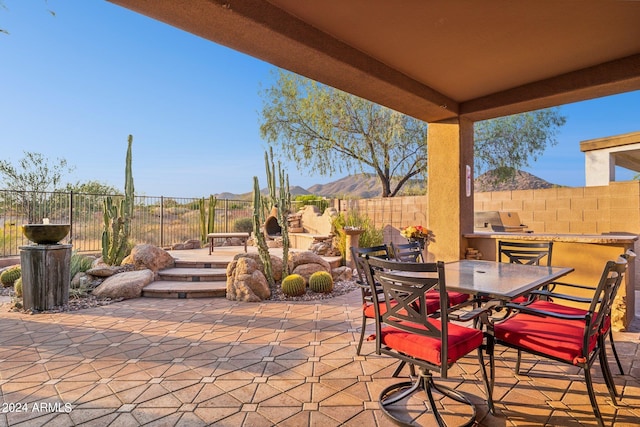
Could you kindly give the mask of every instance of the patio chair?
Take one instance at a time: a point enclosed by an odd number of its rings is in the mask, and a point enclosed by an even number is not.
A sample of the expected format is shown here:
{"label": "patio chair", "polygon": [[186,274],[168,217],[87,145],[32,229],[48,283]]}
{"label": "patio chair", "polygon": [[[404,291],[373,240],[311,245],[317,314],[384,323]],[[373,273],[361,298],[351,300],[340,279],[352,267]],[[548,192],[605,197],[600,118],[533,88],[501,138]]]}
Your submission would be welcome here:
{"label": "patio chair", "polygon": [[[566,313],[540,310],[529,305],[508,303],[507,307],[517,312],[505,320],[493,324],[492,328],[496,343],[560,362],[582,368],[591,404],[596,418],[600,426],[604,425],[593,387],[590,368],[597,358],[599,360],[605,382],[614,405],[616,405],[617,394],[611,373],[608,366],[604,349],[605,325],[610,314],[612,304],[627,266],[627,260],[621,257],[616,261],[607,262],[588,309],[583,313]],[[492,370],[491,384],[494,382]]]}
{"label": "patio chair", "polygon": [[[446,400],[450,399],[468,406],[471,414],[463,425],[468,426],[475,424],[476,408],[465,394],[434,382],[433,373],[438,373],[442,379],[447,379],[449,368],[464,356],[476,350],[482,374],[488,404],[492,414],[494,410],[489,381],[484,363],[483,352],[483,332],[477,329],[450,323],[448,314],[432,306],[426,296],[429,291],[438,289],[441,301],[447,301],[447,297],[444,263],[405,263],[368,257],[365,261],[367,278],[370,283],[380,283],[385,310],[376,312],[376,354],[389,356],[419,368],[419,373],[415,378],[388,386],[381,391],[379,399],[382,412],[399,425],[410,425],[407,421],[426,416],[423,405],[420,414],[409,413],[416,409],[408,399],[416,392],[423,390],[426,394],[428,410],[439,426],[445,426],[445,410],[449,405],[436,404],[433,391],[439,392]],[[457,405],[453,405],[453,417],[467,416]],[[383,307],[377,293],[373,293],[374,308]],[[465,318],[457,317],[462,321],[468,321],[482,314],[477,311]],[[486,345],[487,349],[492,349],[493,345]]]}
{"label": "patio chair", "polygon": [[[551,266],[553,243],[552,241],[546,242],[512,242],[498,241],[498,262],[508,262],[513,264],[534,265],[542,265]],[[524,296],[516,299],[516,302],[521,302],[526,300],[529,296]]]}
{"label": "patio chair", "polygon": [[371,285],[367,280],[365,271],[366,267],[364,263],[364,257],[368,255],[378,257],[389,260],[390,256],[388,245],[379,245],[374,247],[364,248],[350,248],[355,267],[356,267],[357,279],[356,281],[360,288],[362,297],[363,311],[361,332],[359,342],[357,348],[357,355],[361,355],[360,354],[366,331],[367,319],[374,319],[375,315],[375,311],[373,304],[372,292],[376,292],[376,287]]}
{"label": "patio chair", "polygon": [[392,242],[391,246],[394,257],[397,261],[406,262],[424,262],[423,254],[422,249],[419,242],[414,241],[403,244],[396,244]]}
{"label": "patio chair", "polygon": [[[406,244],[399,244],[391,243],[391,247],[395,260],[402,262],[424,262],[423,253],[419,242],[414,241]],[[468,301],[470,296],[464,293],[448,291],[449,303],[450,306],[457,305]],[[427,292],[427,298],[439,299],[438,292],[434,290]]]}
{"label": "patio chair", "polygon": [[[542,290],[532,292],[532,297],[537,298],[526,304],[530,307],[539,310],[548,311],[570,315],[584,315],[587,310],[583,308],[561,304],[559,300],[564,301],[568,301],[585,305],[591,303],[591,298],[582,297],[568,294],[563,294],[555,292]],[[620,374],[624,376],[624,371],[615,346],[610,316],[607,316],[604,321],[602,333],[607,336]],[[596,289],[592,286],[562,282],[553,282],[554,285],[578,290],[595,292]],[[630,250],[620,256],[629,262],[634,259],[637,254]],[[518,358],[516,366],[517,371],[519,374],[520,358]],[[601,351],[606,352],[605,347]],[[619,395],[616,389],[616,395]]]}
{"label": "patio chair", "polygon": [[[553,247],[553,242],[512,242],[498,241],[498,248],[499,262],[505,262],[529,265],[541,265],[551,266],[552,251]],[[546,262],[542,262],[546,256]]]}

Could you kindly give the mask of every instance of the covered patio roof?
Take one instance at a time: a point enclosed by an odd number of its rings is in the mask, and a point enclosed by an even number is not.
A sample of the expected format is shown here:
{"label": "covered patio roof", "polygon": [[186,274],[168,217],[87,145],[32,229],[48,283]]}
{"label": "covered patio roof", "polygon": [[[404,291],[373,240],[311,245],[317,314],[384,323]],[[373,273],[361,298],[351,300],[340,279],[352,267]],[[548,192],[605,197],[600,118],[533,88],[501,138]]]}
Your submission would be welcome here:
{"label": "covered patio roof", "polygon": [[486,2],[463,0],[451,2],[420,0],[407,0],[400,3],[386,0],[259,0],[245,1],[223,0],[108,0],[145,15],[273,64],[429,122],[436,122],[462,116],[475,121],[640,89],[640,2],[517,1],[501,0]]}

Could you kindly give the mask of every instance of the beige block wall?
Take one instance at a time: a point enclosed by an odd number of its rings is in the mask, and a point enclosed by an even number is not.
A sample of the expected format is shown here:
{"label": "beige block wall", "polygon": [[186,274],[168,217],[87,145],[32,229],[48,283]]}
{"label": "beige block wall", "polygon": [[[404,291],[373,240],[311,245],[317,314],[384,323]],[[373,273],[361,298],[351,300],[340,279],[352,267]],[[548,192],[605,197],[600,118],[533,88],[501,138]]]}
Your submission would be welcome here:
{"label": "beige block wall", "polygon": [[[545,233],[576,234],[627,233],[640,234],[640,181],[628,181],[624,182],[613,182],[606,186],[571,188],[559,188],[478,193],[474,193],[474,210],[479,211],[514,211],[518,213],[522,222],[535,232]],[[356,209],[373,220],[375,226],[384,229],[385,242],[402,242],[406,240],[398,233],[401,228],[411,225],[421,225],[429,227],[427,215],[427,196],[409,196],[381,199],[343,200],[334,202],[334,206],[342,211]],[[636,243],[636,250],[640,255],[640,243]],[[640,288],[640,280],[635,281]]]}

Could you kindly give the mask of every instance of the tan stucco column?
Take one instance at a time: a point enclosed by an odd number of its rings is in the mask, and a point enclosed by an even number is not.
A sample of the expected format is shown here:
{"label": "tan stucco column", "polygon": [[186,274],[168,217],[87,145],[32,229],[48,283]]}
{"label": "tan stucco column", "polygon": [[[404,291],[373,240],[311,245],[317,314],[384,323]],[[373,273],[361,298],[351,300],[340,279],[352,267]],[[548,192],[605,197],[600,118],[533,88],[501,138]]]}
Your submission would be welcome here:
{"label": "tan stucco column", "polygon": [[[428,227],[434,234],[435,241],[429,245],[430,258],[446,261],[462,259],[466,246],[466,241],[462,236],[473,231],[473,122],[466,119],[457,119],[443,122],[428,123]],[[467,165],[470,173],[469,193],[467,193]]]}

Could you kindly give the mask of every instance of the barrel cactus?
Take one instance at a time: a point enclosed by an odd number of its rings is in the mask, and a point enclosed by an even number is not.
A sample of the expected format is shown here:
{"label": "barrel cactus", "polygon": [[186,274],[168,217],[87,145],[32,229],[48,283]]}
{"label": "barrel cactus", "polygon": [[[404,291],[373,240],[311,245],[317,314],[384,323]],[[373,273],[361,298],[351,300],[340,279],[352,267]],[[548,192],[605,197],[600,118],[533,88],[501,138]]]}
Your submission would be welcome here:
{"label": "barrel cactus", "polygon": [[3,271],[0,275],[0,281],[4,287],[8,287],[13,285],[15,281],[21,277],[21,270],[20,266],[15,266]]}
{"label": "barrel cactus", "polygon": [[304,278],[298,274],[292,274],[285,277],[282,281],[282,290],[285,295],[292,296],[298,296],[303,295],[306,291],[306,283]]}
{"label": "barrel cactus", "polygon": [[20,298],[21,298],[23,293],[22,290],[22,279],[20,276],[14,283],[14,291],[17,297]]}
{"label": "barrel cactus", "polygon": [[331,274],[325,271],[319,271],[312,274],[309,279],[309,286],[312,291],[319,293],[328,293],[332,292],[334,283]]}

